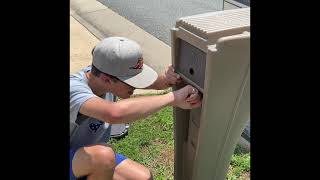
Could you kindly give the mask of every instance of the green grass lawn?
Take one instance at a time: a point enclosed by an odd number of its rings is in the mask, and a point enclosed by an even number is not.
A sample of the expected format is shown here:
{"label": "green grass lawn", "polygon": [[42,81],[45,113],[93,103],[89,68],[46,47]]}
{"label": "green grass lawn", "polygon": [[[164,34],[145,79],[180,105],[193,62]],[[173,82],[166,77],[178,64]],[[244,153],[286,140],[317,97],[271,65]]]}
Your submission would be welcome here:
{"label": "green grass lawn", "polygon": [[[116,152],[126,155],[127,157],[144,165],[152,171],[155,180],[173,180],[174,166],[174,132],[172,110],[173,112],[173,107],[166,107],[160,111],[144,119],[131,124],[127,136],[118,140],[112,139],[110,142]],[[237,147],[231,161],[227,178],[231,180],[238,179],[250,179],[250,153],[244,153],[240,147]]]}

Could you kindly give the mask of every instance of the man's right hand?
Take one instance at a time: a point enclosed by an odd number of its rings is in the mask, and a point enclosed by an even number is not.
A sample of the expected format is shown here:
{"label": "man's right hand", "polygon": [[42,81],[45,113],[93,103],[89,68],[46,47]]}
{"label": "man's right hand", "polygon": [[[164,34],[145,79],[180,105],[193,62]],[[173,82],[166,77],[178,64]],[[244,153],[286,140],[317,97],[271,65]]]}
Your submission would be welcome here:
{"label": "man's right hand", "polygon": [[201,106],[202,100],[202,99],[197,89],[191,86],[192,85],[188,85],[178,90],[173,92],[174,97],[174,101],[172,105],[184,109],[191,109],[196,108]]}

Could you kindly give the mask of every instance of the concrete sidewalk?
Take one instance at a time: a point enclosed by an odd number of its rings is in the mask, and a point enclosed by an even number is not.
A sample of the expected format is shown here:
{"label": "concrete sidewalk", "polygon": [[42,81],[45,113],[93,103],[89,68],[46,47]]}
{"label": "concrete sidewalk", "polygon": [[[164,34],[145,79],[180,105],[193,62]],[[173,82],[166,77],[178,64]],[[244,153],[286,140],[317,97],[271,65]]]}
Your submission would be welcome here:
{"label": "concrete sidewalk", "polygon": [[100,41],[94,36],[83,26],[71,16],[70,17],[70,74],[74,73],[91,64],[92,59],[91,52],[92,48]]}

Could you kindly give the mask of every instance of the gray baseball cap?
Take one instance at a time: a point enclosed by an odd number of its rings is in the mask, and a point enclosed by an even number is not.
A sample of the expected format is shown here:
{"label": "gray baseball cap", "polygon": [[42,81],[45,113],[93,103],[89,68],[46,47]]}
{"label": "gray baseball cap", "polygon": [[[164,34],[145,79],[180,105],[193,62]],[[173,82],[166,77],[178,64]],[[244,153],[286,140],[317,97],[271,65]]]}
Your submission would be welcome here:
{"label": "gray baseball cap", "polygon": [[151,68],[143,63],[143,56],[141,48],[136,42],[126,38],[122,37],[110,37],[104,39],[95,46],[93,53],[93,65],[98,69],[103,72],[111,75],[116,77],[122,81],[136,88],[145,88],[149,86],[154,83],[158,76],[156,72]]}

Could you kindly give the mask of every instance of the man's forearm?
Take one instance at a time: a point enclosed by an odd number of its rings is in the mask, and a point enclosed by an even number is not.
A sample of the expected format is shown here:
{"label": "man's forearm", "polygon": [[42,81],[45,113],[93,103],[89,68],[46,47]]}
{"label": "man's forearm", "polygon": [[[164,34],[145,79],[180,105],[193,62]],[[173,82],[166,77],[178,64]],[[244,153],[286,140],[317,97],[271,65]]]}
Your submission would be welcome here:
{"label": "man's forearm", "polygon": [[156,81],[150,86],[145,89],[149,89],[162,90],[170,87],[169,83],[168,85],[164,76],[164,75],[159,75]]}
{"label": "man's forearm", "polygon": [[174,101],[174,96],[172,92],[163,95],[149,96],[145,96],[127,99],[121,100],[115,103],[115,106],[117,106],[116,111],[111,122],[115,124],[122,123],[127,123],[132,122],[138,119],[144,118],[153,113],[168,105],[172,105]]}

